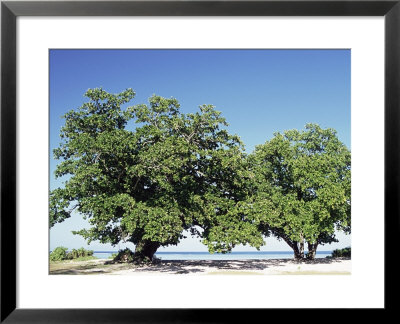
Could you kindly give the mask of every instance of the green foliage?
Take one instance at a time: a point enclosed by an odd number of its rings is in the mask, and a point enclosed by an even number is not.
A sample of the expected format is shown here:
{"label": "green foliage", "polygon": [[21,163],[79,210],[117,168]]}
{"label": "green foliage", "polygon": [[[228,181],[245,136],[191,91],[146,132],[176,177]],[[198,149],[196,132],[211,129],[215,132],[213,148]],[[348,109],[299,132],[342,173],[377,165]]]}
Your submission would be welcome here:
{"label": "green foliage", "polygon": [[[308,244],[309,250],[315,251],[318,245],[337,241],[334,234],[336,228],[350,232],[350,190],[351,186],[350,167],[350,152],[338,139],[333,129],[323,129],[314,124],[308,124],[305,131],[290,130],[282,134],[276,133],[274,137],[263,145],[257,146],[255,151],[249,158],[251,168],[254,173],[254,180],[251,184],[253,192],[248,202],[252,212],[253,221],[259,224],[260,231],[267,236],[272,234],[288,243],[300,257],[303,257],[304,243]],[[308,256],[313,257],[312,253]]]}
{"label": "green foliage", "polygon": [[92,257],[93,255],[93,251],[91,250],[86,250],[82,247],[83,248],[76,249],[72,249],[67,255],[67,259],[76,259]]}
{"label": "green foliage", "polygon": [[130,263],[134,261],[134,253],[128,248],[123,249],[125,250],[119,250],[118,253],[115,253],[111,256],[113,256],[113,262],[120,263]]}
{"label": "green foliage", "polygon": [[59,246],[61,247],[56,247],[50,254],[50,261],[59,261],[66,260],[67,258],[67,248],[65,247]]}
{"label": "green foliage", "polygon": [[[230,251],[237,243],[259,246],[263,243],[262,236],[241,210],[239,203],[245,199],[249,193],[245,184],[249,177],[243,146],[238,137],[227,132],[224,128],[228,123],[212,105],[201,105],[197,113],[181,114],[179,102],[175,98],[150,97],[148,105],[141,104],[122,109],[136,94],[130,89],[118,94],[110,94],[102,89],[91,89],[84,94],[89,100],[77,110],[72,110],[65,115],[65,124],[61,131],[62,144],[54,152],[55,158],[60,160],[55,172],[56,177],[69,176],[63,187],[50,192],[50,226],[63,221],[76,211],[89,221],[91,228],[73,232],[82,236],[89,241],[98,240],[102,243],[110,243],[114,246],[120,242],[132,242],[151,258],[159,246],[176,245],[183,237],[183,230],[191,230],[192,234],[201,238],[211,251],[222,252]],[[137,124],[133,131],[126,129],[126,125],[131,120]]]}
{"label": "green foliage", "polygon": [[[305,131],[290,130],[282,134],[277,133],[271,140],[257,147],[254,153],[247,157],[239,137],[226,132],[227,122],[212,105],[202,105],[196,113],[182,114],[177,99],[152,96],[148,103],[124,108],[135,96],[134,90],[128,89],[119,94],[111,94],[101,89],[89,89],[85,95],[89,100],[78,109],[69,111],[65,116],[65,124],[61,130],[62,143],[54,152],[54,157],[60,161],[55,172],[57,178],[67,176],[63,187],[50,192],[50,227],[69,218],[74,210],[87,219],[91,227],[73,232],[84,237],[89,243],[93,240],[116,245],[120,242],[131,242],[136,245],[136,256],[152,259],[158,247],[178,244],[183,237],[183,230],[190,230],[191,234],[200,238],[210,251],[226,253],[239,244],[249,244],[257,248],[264,244],[263,236],[274,235],[286,241],[300,257],[304,256],[304,243],[308,244],[309,258],[313,258],[318,245],[336,241],[334,233],[337,228],[350,233],[350,152],[338,139],[334,130],[321,128],[317,125],[308,124]],[[126,128],[127,122],[135,122],[136,126],[132,131]],[[79,251],[71,251],[74,256],[79,255]]]}
{"label": "green foliage", "polygon": [[78,249],[73,249],[69,252],[68,252],[66,247],[56,247],[50,254],[50,261],[54,261],[73,260],[79,260],[84,261],[82,260],[96,259],[93,255],[93,251],[91,250],[85,250],[83,247]]}
{"label": "green foliage", "polygon": [[351,256],[351,247],[345,247],[347,248],[340,249],[336,249],[333,251],[332,252],[331,258],[347,257],[350,258]]}

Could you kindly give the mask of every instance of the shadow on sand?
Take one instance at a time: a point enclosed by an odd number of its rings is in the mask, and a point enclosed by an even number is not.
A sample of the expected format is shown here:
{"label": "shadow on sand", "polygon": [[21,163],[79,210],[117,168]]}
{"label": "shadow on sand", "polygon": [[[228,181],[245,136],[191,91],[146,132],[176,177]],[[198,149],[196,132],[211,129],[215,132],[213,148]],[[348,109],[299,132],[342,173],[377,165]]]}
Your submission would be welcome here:
{"label": "shadow on sand", "polygon": [[283,267],[288,264],[330,264],[338,262],[345,258],[332,259],[320,258],[313,260],[298,261],[291,259],[266,259],[262,260],[258,259],[244,260],[162,260],[155,264],[142,267],[124,263],[118,264],[110,264],[101,260],[95,263],[83,264],[75,265],[71,263],[65,264],[61,264],[50,266],[50,274],[59,275],[79,275],[104,274],[123,273],[126,271],[130,271],[138,273],[158,274],[188,274],[199,273],[216,272],[228,274],[259,274],[264,270],[270,268],[276,268]]}
{"label": "shadow on sand", "polygon": [[291,259],[273,259],[261,260],[257,259],[249,260],[177,260],[166,260],[157,265],[134,269],[137,272],[153,272],[175,274],[183,274],[207,272],[207,269],[214,269],[218,271],[242,271],[262,271],[271,267],[283,267],[286,263],[305,264],[331,264],[339,261],[339,259],[321,259],[298,261]]}

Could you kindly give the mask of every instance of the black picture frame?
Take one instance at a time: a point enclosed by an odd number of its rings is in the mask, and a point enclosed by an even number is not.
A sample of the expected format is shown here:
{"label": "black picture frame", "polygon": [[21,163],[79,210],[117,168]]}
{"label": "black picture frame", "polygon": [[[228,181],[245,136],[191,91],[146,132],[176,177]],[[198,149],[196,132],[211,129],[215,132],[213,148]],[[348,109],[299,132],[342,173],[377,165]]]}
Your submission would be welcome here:
{"label": "black picture frame", "polygon": [[1,240],[1,323],[167,323],[228,323],[239,322],[242,315],[249,316],[247,322],[252,322],[258,318],[267,320],[266,312],[273,312],[277,310],[253,309],[23,309],[16,308],[16,269],[16,194],[17,190],[16,177],[16,128],[16,19],[20,16],[385,16],[385,137],[384,152],[385,168],[384,172],[385,204],[385,295],[384,310],[394,310],[397,305],[395,294],[399,285],[398,275],[393,268],[393,255],[397,254],[395,240],[399,237],[400,219],[399,163],[400,147],[400,0],[345,1],[325,0],[298,1],[274,0],[244,1],[173,1],[2,1],[1,6]]}

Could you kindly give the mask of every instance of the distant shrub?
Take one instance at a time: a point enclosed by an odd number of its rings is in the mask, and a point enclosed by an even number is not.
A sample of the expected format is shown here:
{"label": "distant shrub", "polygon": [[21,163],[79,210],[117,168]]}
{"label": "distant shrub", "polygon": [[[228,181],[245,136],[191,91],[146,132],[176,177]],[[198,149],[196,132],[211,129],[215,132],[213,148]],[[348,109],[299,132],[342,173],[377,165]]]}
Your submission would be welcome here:
{"label": "distant shrub", "polygon": [[122,263],[132,263],[139,266],[153,264],[159,264],[161,261],[161,259],[157,258],[154,255],[152,260],[146,257],[144,258],[136,256],[134,252],[133,252],[128,248],[123,249],[125,250],[119,250],[118,253],[114,253],[110,258],[111,260],[106,262],[107,264]]}
{"label": "distant shrub", "polygon": [[125,250],[119,250],[118,252],[113,259],[113,262],[124,263],[129,263],[134,261],[134,253],[128,248],[123,249]]}
{"label": "distant shrub", "polygon": [[66,251],[69,250],[65,247],[56,247],[50,254],[50,261],[76,260],[78,259],[81,260],[86,260],[93,259],[93,251],[91,250],[85,250],[83,247],[78,249],[73,249],[69,252]]}
{"label": "distant shrub", "polygon": [[83,248],[76,249],[72,249],[72,251],[67,254],[67,259],[74,260],[72,259],[86,258],[94,255],[92,250],[86,250],[82,247]]}
{"label": "distant shrub", "polygon": [[50,254],[50,260],[53,261],[59,261],[66,260],[67,258],[67,248],[65,247],[59,246],[61,247],[56,247]]}
{"label": "distant shrub", "polygon": [[351,257],[351,247],[345,247],[347,248],[339,249],[335,249],[332,253],[331,257],[333,258],[346,257]]}

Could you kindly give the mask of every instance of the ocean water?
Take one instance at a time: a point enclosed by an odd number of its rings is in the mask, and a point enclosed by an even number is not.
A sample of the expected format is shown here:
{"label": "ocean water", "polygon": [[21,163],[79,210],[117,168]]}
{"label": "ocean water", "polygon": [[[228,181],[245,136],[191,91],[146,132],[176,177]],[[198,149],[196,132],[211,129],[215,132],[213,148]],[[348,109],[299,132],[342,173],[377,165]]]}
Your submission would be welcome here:
{"label": "ocean water", "polygon": [[[254,252],[233,252],[225,254],[215,253],[216,254],[211,254],[207,252],[156,252],[156,257],[162,260],[235,260],[258,259],[293,259],[293,252],[289,251],[270,251],[266,252],[262,251],[256,251]],[[106,259],[110,258],[113,253],[117,253],[117,251],[95,251],[93,255],[100,259]],[[327,256],[331,255],[332,251],[317,251],[316,258],[324,258]]]}

